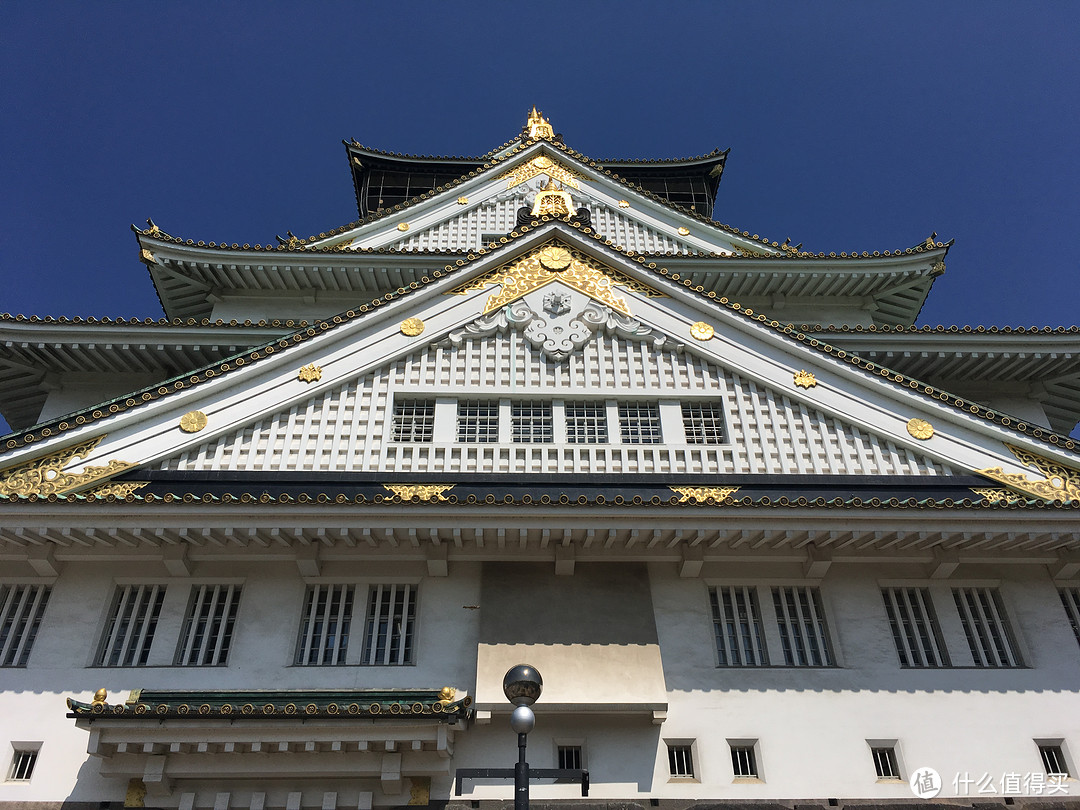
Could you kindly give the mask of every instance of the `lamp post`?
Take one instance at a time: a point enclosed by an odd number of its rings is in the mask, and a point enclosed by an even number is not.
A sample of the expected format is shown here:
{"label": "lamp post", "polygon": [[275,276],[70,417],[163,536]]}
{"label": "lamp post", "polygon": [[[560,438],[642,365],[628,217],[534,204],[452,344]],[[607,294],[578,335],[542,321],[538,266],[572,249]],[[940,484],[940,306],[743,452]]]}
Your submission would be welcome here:
{"label": "lamp post", "polygon": [[503,682],[503,690],[506,697],[515,707],[511,716],[511,726],[518,736],[518,761],[514,768],[515,791],[515,810],[529,810],[529,766],[526,760],[527,735],[535,726],[535,715],[530,707],[541,694],[543,684],[542,679],[537,669],[525,664],[518,664],[506,672]]}
{"label": "lamp post", "polygon": [[456,770],[454,793],[461,796],[463,781],[469,779],[515,779],[515,810],[529,810],[529,778],[571,780],[580,783],[582,797],[589,796],[589,771],[580,768],[530,769],[526,759],[527,734],[535,727],[535,715],[530,707],[540,695],[543,687],[542,679],[537,669],[525,664],[519,664],[508,670],[503,679],[504,694],[515,707],[511,715],[511,726],[518,736],[518,761],[513,769],[503,768],[461,768]]}

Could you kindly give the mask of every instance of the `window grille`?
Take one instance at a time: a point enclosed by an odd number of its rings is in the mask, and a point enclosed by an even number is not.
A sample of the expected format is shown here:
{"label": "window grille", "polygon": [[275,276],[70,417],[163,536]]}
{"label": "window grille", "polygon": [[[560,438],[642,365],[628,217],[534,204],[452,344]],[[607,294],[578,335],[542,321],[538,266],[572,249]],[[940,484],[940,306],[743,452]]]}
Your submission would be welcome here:
{"label": "window grille", "polygon": [[9,781],[30,781],[35,767],[38,754],[38,749],[15,749],[13,758],[8,777]]}
{"label": "window grille", "polygon": [[1080,645],[1080,587],[1063,588],[1058,591],[1064,608],[1077,641]]}
{"label": "window grille", "polygon": [[669,770],[670,776],[690,778],[694,777],[694,769],[692,744],[674,744],[670,743],[666,746],[668,750]]}
{"label": "window grille", "polygon": [[370,587],[363,656],[362,663],[368,665],[412,665],[414,658],[415,586],[406,584],[391,585],[374,585]]}
{"label": "window grille", "polygon": [[524,401],[511,403],[512,441],[516,443],[549,443],[553,441],[553,426],[552,403],[548,401]]}
{"label": "window grille", "polygon": [[880,779],[901,779],[895,748],[888,746],[882,746],[880,747],[872,747],[871,750],[877,777]]}
{"label": "window grille", "polygon": [[391,440],[401,442],[429,442],[433,440],[434,426],[435,404],[433,400],[395,400],[392,421]]}
{"label": "window grille", "polygon": [[1039,750],[1043,765],[1047,775],[1061,776],[1070,777],[1069,769],[1062,748],[1061,744],[1039,744]]}
{"label": "window grille", "polygon": [[622,440],[623,444],[656,444],[661,443],[662,439],[659,407],[657,403],[636,402],[632,403],[620,403],[618,407]]}
{"label": "window grille", "polygon": [[22,667],[26,665],[29,656],[51,593],[51,587],[42,585],[0,585],[0,667]]}
{"label": "window grille", "polygon": [[774,587],[772,591],[778,626],[786,666],[832,666],[834,662],[828,639],[827,626],[818,588],[802,586]]}
{"label": "window grille", "polygon": [[768,666],[768,656],[764,640],[756,592],[753,588],[728,586],[710,589],[710,594],[719,666]]}
{"label": "window grille", "polygon": [[724,414],[720,404],[708,402],[688,402],[682,404],[682,415],[685,435],[687,443],[703,445],[720,444],[725,442]]}
{"label": "window grille", "polygon": [[565,402],[565,413],[567,442],[577,444],[595,443],[600,444],[608,442],[608,436],[606,418],[606,406],[604,402],[591,401]]}
{"label": "window grille", "polygon": [[557,748],[557,767],[560,769],[582,769],[582,750],[580,745],[559,745]]}
{"label": "window grille", "polygon": [[178,666],[213,666],[226,664],[233,635],[242,587],[234,585],[201,585],[192,588],[174,662]]}
{"label": "window grille", "polygon": [[105,631],[102,637],[96,662],[97,666],[141,666],[146,665],[166,590],[164,585],[119,586],[115,593]]}
{"label": "window grille", "polygon": [[499,435],[499,404],[497,400],[485,401],[477,401],[462,401],[458,403],[458,441],[470,443],[493,443],[498,441]]}
{"label": "window grille", "polygon": [[350,632],[354,597],[354,585],[311,585],[307,590],[296,656],[296,665],[340,665],[345,663]]}
{"label": "window grille", "polygon": [[1016,647],[1001,598],[996,588],[953,588],[954,599],[975,665],[982,667],[1017,667],[1022,663]]}
{"label": "window grille", "polygon": [[901,667],[948,667],[950,663],[928,588],[882,588],[882,596],[900,661]]}
{"label": "window grille", "polygon": [[758,772],[754,749],[754,745],[737,745],[733,744],[730,746],[732,762],[733,773],[736,778],[758,778]]}

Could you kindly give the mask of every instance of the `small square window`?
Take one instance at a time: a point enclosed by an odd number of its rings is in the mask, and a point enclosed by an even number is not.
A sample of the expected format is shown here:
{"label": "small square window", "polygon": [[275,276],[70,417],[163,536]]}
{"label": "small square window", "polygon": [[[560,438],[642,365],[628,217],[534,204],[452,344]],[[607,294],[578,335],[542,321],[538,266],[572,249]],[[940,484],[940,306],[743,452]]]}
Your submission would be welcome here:
{"label": "small square window", "polygon": [[740,744],[731,743],[730,748],[734,778],[744,778],[755,779],[759,778],[757,763],[754,744],[738,743]]}
{"label": "small square window", "polygon": [[29,781],[33,773],[38,755],[38,748],[25,748],[15,747],[14,754],[8,776],[8,781]]}
{"label": "small square window", "polygon": [[719,404],[710,402],[682,403],[682,414],[686,443],[704,445],[723,444],[725,440],[724,417],[723,410]]}
{"label": "small square window", "polygon": [[557,745],[557,767],[560,769],[582,769],[582,749],[580,745]]}
{"label": "small square window", "polygon": [[548,401],[525,401],[511,403],[512,442],[517,443],[551,443],[553,439],[553,418],[552,403]]}
{"label": "small square window", "polygon": [[470,443],[496,443],[499,438],[499,402],[495,400],[471,400],[459,402],[458,407],[457,438],[459,442]]}
{"label": "small square window", "polygon": [[658,444],[662,442],[662,438],[659,405],[655,403],[642,402],[630,403],[620,403],[618,407],[622,440],[623,444]]}
{"label": "small square window", "polygon": [[891,746],[871,746],[871,752],[878,779],[887,780],[898,780],[902,778],[900,772],[895,747]]}
{"label": "small square window", "polygon": [[575,444],[607,443],[608,437],[606,419],[606,406],[605,402],[589,401],[565,402],[565,413],[567,442]]}
{"label": "small square window", "polygon": [[392,421],[391,440],[399,442],[429,442],[433,439],[435,404],[433,400],[395,400]]}
{"label": "small square window", "polygon": [[1047,775],[1070,777],[1071,773],[1061,744],[1053,744],[1039,743],[1038,746],[1043,765]]}
{"label": "small square window", "polygon": [[695,776],[693,756],[693,743],[668,743],[667,747],[670,776],[676,778],[691,778]]}

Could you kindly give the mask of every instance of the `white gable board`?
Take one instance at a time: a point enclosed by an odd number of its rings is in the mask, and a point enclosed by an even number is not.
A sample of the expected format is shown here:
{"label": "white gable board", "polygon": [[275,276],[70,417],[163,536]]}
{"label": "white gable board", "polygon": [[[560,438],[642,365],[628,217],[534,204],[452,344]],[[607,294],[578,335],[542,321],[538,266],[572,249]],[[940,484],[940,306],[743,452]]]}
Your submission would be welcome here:
{"label": "white gable board", "polygon": [[[346,315],[305,331],[303,341],[282,340],[262,350],[250,363],[138,407],[102,416],[78,429],[7,455],[9,465],[88,439],[102,439],[70,472],[114,460],[159,467],[165,459],[240,470],[251,463],[299,469],[308,463],[341,470],[360,462],[370,469],[621,470],[625,472],[789,471],[918,474],[961,473],[999,465],[1008,473],[1031,474],[1004,446],[1008,441],[1053,458],[1056,452],[981,418],[888,382],[836,356],[814,351],[765,320],[704,299],[559,221],[528,230],[500,250],[482,255],[358,317]],[[670,397],[663,433],[670,438],[681,398],[723,398],[731,442],[722,447],[636,446],[632,453],[610,447],[568,448],[522,445],[522,459],[509,461],[518,451],[508,440],[454,457],[453,439],[447,441],[442,460],[411,452],[393,454],[375,441],[386,435],[386,406],[398,391],[426,396],[434,385],[445,400],[465,389],[481,397],[494,388],[510,397],[559,395],[617,399]],[[543,310],[547,292],[565,285],[594,311],[612,311],[599,319],[579,313],[589,326],[565,361],[548,358],[536,347],[553,336],[533,333],[543,318],[519,318],[524,304]],[[576,258],[557,278],[539,273],[537,261],[552,247]],[[207,416],[206,433],[188,434],[177,428],[181,416],[196,408]],[[931,439],[919,440],[906,431],[911,417],[928,420],[936,429]],[[817,376],[818,385],[807,391],[797,386],[792,376],[805,367]],[[311,363],[322,370],[316,383],[298,379],[298,369]],[[531,266],[533,289],[514,292],[527,279],[512,274]],[[424,321],[421,335],[400,328],[411,317]],[[693,337],[697,322],[711,324],[710,335]],[[332,448],[309,461],[312,446],[324,444]],[[454,339],[459,347],[435,346]]]}
{"label": "white gable board", "polygon": [[[515,332],[463,339],[458,345],[432,344],[376,371],[161,462],[160,469],[193,470],[597,473],[639,472],[677,474],[729,473],[895,475],[949,475],[953,471],[931,458],[825,414],[812,404],[760,385],[667,341],[663,346],[614,334],[599,334],[561,362],[550,360]],[[726,420],[726,442],[690,445],[674,420],[659,445],[622,444],[617,424],[608,424],[608,442],[600,444],[482,444],[457,442],[453,436],[454,404],[479,397],[487,399],[591,401],[614,399],[679,404],[684,401],[720,401]],[[394,399],[444,399],[451,403],[449,440],[414,444],[393,441],[391,422]]]}

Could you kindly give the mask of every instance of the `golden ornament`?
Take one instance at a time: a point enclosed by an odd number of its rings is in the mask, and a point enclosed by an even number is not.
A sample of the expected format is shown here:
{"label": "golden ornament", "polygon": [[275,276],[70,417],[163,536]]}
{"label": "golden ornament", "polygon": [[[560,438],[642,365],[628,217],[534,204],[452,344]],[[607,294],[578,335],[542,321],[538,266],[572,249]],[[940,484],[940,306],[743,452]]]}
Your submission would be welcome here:
{"label": "golden ornament", "polygon": [[321,380],[322,372],[322,368],[313,364],[309,364],[299,369],[298,374],[298,380],[308,383]]}
{"label": "golden ornament", "polygon": [[794,374],[794,385],[808,389],[817,385],[816,379],[813,373],[808,372],[804,370],[801,370]]}
{"label": "golden ornament", "polygon": [[556,246],[550,246],[541,250],[538,255],[539,260],[542,266],[547,270],[556,272],[564,270],[572,263],[572,254],[564,248]]}
{"label": "golden ornament", "polygon": [[930,423],[924,420],[917,418],[911,418],[906,425],[909,434],[913,437],[920,440],[929,440],[934,434],[934,429]]}
{"label": "golden ornament", "polygon": [[425,330],[425,324],[421,319],[416,317],[412,317],[403,321],[399,327],[401,333],[407,336],[418,336]]}
{"label": "golden ornament", "polygon": [[208,419],[205,413],[197,410],[193,410],[183,415],[179,421],[179,426],[181,430],[187,433],[195,433],[204,429],[208,423]]}
{"label": "golden ornament", "polygon": [[690,232],[688,228],[684,227],[680,227],[678,230],[678,234],[684,236],[689,235]]}
{"label": "golden ornament", "polygon": [[714,330],[713,325],[700,321],[691,325],[690,330],[690,335],[695,339],[701,341],[706,341],[711,339],[714,334]]}
{"label": "golden ornament", "polygon": [[402,232],[408,231],[410,226],[407,222],[402,222],[397,225],[397,229]]}

